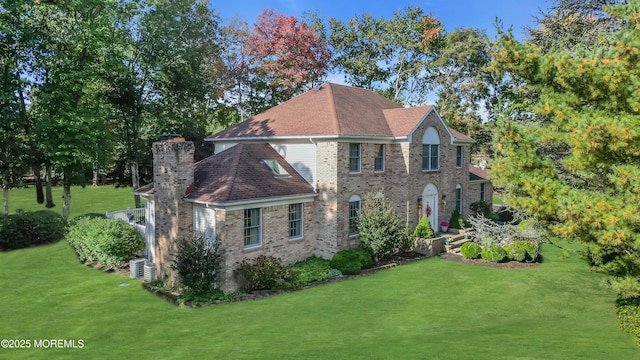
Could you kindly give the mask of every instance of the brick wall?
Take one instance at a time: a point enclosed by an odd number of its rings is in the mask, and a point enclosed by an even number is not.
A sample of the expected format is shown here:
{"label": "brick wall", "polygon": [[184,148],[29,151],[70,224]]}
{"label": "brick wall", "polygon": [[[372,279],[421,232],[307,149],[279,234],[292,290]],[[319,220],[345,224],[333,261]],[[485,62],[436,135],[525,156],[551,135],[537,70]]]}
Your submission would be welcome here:
{"label": "brick wall", "polygon": [[155,253],[156,277],[163,278],[168,276],[175,281],[175,277],[170,268],[177,242],[180,238],[192,236],[193,228],[193,212],[191,204],[182,200],[188,187],[194,183],[194,144],[190,142],[157,142],[152,145],[153,157],[153,166],[155,195],[154,199],[155,213]]}

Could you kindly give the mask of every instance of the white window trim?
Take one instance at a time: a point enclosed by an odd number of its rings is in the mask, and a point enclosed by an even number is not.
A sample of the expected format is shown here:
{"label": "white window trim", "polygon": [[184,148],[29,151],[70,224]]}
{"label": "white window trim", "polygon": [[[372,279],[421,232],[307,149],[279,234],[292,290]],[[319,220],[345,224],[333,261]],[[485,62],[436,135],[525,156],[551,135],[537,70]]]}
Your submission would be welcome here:
{"label": "white window trim", "polygon": [[[349,173],[352,174],[360,174],[362,170],[362,144],[360,143],[349,143]],[[351,145],[357,145],[358,147],[358,157],[357,155],[358,163],[358,169],[356,170],[351,170],[351,158],[352,160],[351,153]]]}
{"label": "white window trim", "polygon": [[[422,154],[421,158],[423,163],[422,166],[422,172],[436,172],[440,170],[440,166],[439,168],[440,162],[440,153],[439,144],[423,144]],[[431,156],[432,158],[431,150],[432,150],[431,146],[437,146],[438,150],[437,167],[435,168],[431,168]],[[429,168],[427,169],[424,168],[424,146],[428,146],[429,148],[429,153],[428,160]]]}
{"label": "white window trim", "polygon": [[258,230],[258,243],[256,244],[244,245],[245,238],[244,233],[246,231],[247,227],[243,225],[243,241],[244,249],[251,249],[258,248],[262,246],[262,227],[263,223],[262,218],[262,208],[252,208],[250,209],[245,209],[243,212],[243,222],[244,220],[244,212],[256,209],[258,209],[258,215],[259,225],[257,226]]}
{"label": "white window trim", "polygon": [[[302,203],[298,203],[294,204],[289,204],[289,214],[291,213],[290,208],[291,205],[296,205],[299,207],[300,211],[300,219],[294,221],[299,221],[300,223],[300,235],[293,237],[289,236],[289,240],[298,240],[303,238],[304,236],[304,204]],[[289,220],[289,234],[291,233],[291,226],[292,220]]]}

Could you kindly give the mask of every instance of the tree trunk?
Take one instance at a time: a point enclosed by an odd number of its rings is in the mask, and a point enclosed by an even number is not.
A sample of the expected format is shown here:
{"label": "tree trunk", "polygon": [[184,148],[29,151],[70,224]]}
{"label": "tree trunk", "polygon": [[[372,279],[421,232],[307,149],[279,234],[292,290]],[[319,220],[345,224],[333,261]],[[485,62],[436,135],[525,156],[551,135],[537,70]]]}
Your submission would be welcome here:
{"label": "tree trunk", "polygon": [[43,204],[45,200],[44,197],[42,182],[40,175],[40,168],[36,167],[33,172],[35,185],[36,189],[37,201],[38,204]]}
{"label": "tree trunk", "polygon": [[52,208],[56,206],[54,202],[53,203],[52,190],[52,189],[51,169],[49,165],[46,165],[45,169],[46,191],[46,203],[45,207],[48,208]]}
{"label": "tree trunk", "polygon": [[63,175],[64,179],[63,180],[63,197],[64,201],[63,206],[63,218],[65,222],[69,220],[70,200],[71,197],[70,192],[70,177],[66,171]]}
{"label": "tree trunk", "polygon": [[97,187],[98,185],[98,173],[95,169],[93,172],[92,188],[93,187]]}
{"label": "tree trunk", "polygon": [[[138,189],[140,187],[139,170],[139,165],[137,161],[132,161],[131,164],[132,183],[134,191]],[[141,203],[140,196],[138,195],[134,195],[135,207],[138,208],[142,208]]]}
{"label": "tree trunk", "polygon": [[9,190],[8,187],[3,187],[3,213],[4,215],[8,215],[9,194]]}

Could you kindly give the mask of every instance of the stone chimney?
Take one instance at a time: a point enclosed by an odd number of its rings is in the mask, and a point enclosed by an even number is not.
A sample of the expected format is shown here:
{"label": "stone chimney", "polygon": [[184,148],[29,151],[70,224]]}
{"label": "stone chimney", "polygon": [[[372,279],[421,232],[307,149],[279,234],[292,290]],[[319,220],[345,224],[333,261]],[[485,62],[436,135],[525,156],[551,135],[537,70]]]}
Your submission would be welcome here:
{"label": "stone chimney", "polygon": [[153,143],[152,149],[153,155],[153,170],[155,218],[155,252],[156,278],[176,281],[176,276],[172,275],[171,264],[177,249],[177,241],[183,238],[192,236],[193,230],[193,215],[192,204],[183,200],[188,188],[194,184],[194,152],[195,148],[193,142],[182,139],[174,139],[167,141]]}

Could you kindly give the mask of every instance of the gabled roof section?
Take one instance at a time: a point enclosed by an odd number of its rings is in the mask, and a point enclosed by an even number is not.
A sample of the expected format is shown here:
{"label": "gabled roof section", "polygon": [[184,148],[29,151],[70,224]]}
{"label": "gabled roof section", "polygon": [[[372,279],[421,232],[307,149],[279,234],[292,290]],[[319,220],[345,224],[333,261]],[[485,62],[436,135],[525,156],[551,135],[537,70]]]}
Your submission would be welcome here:
{"label": "gabled roof section", "polygon": [[[195,163],[194,178],[194,190],[184,199],[196,202],[222,204],[257,199],[274,198],[298,195],[315,195],[314,189],[306,180],[269,145],[265,143],[241,143],[226,150]],[[271,171],[262,161],[266,159],[275,161],[291,176],[285,177],[275,176]]]}
{"label": "gabled roof section", "polygon": [[487,182],[491,180],[491,177],[489,173],[482,169],[478,167],[474,166],[470,166],[469,171],[470,171],[469,175],[469,179],[470,181],[483,182]]}
{"label": "gabled roof section", "polygon": [[425,117],[433,108],[432,105],[408,108],[385,109],[383,112],[392,134],[396,138],[401,137],[405,137],[410,134]]}
{"label": "gabled roof section", "polygon": [[391,137],[391,131],[382,110],[388,109],[401,108],[402,106],[372,91],[360,88],[330,83],[325,83],[234,126],[214,135],[209,136],[206,140],[228,139],[247,139],[280,137],[349,136],[376,136]]}

